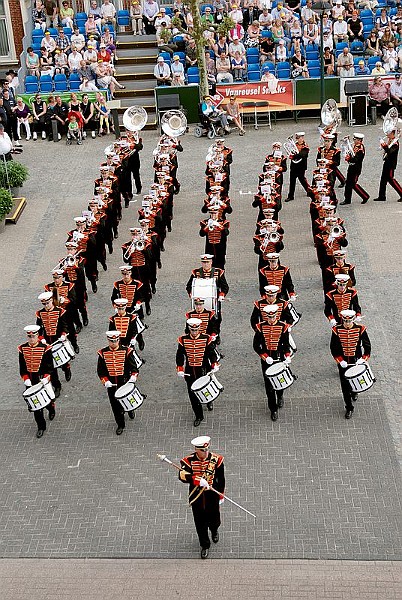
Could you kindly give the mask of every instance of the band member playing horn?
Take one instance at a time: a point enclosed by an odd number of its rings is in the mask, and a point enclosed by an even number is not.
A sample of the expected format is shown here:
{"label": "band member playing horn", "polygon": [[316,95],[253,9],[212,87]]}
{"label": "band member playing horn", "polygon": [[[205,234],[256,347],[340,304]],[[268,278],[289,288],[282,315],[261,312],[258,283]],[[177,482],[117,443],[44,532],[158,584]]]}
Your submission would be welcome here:
{"label": "band member playing horn", "polygon": [[[195,416],[194,427],[198,427],[204,419],[202,405],[196,395],[191,389],[191,386],[196,380],[210,372],[215,372],[219,370],[219,365],[212,337],[206,334],[201,333],[202,320],[198,318],[191,318],[186,321],[190,332],[178,338],[178,346],[176,354],[176,370],[179,377],[185,378],[188,390],[189,397]],[[212,402],[207,404],[208,411],[213,409]]]}
{"label": "band member playing horn", "polygon": [[349,274],[335,274],[336,286],[325,295],[325,304],[324,313],[332,327],[341,322],[340,314],[344,310],[354,310],[356,315],[355,321],[361,319],[361,310],[357,292],[354,288],[348,287],[349,279]]}
{"label": "band member playing horn", "polygon": [[392,186],[399,195],[398,202],[402,202],[402,188],[398,181],[394,177],[394,175],[397,164],[399,148],[399,135],[396,128],[386,134],[386,139],[381,142],[381,146],[384,152],[383,155],[383,167],[380,182],[378,197],[373,199],[375,201],[386,201],[386,187],[388,183]]}
{"label": "band member playing horn", "polygon": [[270,169],[272,162],[276,168],[276,181],[280,186],[279,190],[280,194],[282,191],[283,177],[283,173],[287,171],[287,159],[286,155],[282,151],[282,144],[279,142],[274,142],[272,145],[272,152],[267,155],[264,162],[263,171],[271,170]]}
{"label": "band member playing horn", "polygon": [[210,218],[200,222],[200,236],[205,238],[205,253],[213,255],[212,263],[214,267],[224,269],[226,257],[227,238],[229,234],[229,221],[225,221],[219,220],[218,210],[214,207],[210,209]]}
{"label": "band member playing horn", "polygon": [[342,188],[345,182],[345,178],[338,168],[340,164],[341,154],[340,150],[334,146],[335,134],[322,134],[323,145],[319,147],[317,151],[316,162],[323,158],[327,160],[326,167],[331,170],[330,179],[333,186],[336,178],[339,178]]}
{"label": "band member playing horn", "polygon": [[141,227],[130,228],[132,240],[122,245],[123,257],[123,261],[132,267],[132,273],[133,277],[141,281],[143,285],[142,291],[142,295],[146,308],[146,314],[151,315],[150,301],[152,296],[151,289],[151,284],[156,284],[151,279],[151,271],[149,267],[151,242],[143,239]]}
{"label": "band member playing horn", "polygon": [[295,137],[296,141],[294,143],[293,149],[289,155],[290,163],[290,179],[288,196],[285,201],[286,202],[294,200],[296,182],[297,178],[308,195],[310,191],[310,188],[305,175],[307,168],[307,160],[309,152],[309,148],[304,140],[305,132],[296,132]]}
{"label": "band member playing horn", "polygon": [[65,310],[65,316],[68,328],[70,341],[74,348],[74,350],[78,355],[79,349],[77,339],[77,332],[81,331],[82,326],[76,305],[76,296],[73,283],[64,280],[64,271],[61,269],[54,269],[52,272],[53,281],[44,286],[45,290],[52,293],[53,297],[53,302],[55,306],[59,306]]}
{"label": "band member playing horn", "polygon": [[121,332],[120,339],[120,343],[125,346],[134,346],[137,341],[140,351],[144,350],[145,344],[143,339],[142,332],[145,328],[136,313],[128,313],[126,309],[128,302],[128,298],[116,298],[113,303],[118,314],[116,314],[109,318],[109,330],[118,330]]}
{"label": "band member playing horn", "polygon": [[211,531],[212,542],[219,543],[219,534],[218,530],[221,524],[219,504],[220,506],[220,495],[208,488],[212,487],[223,495],[225,487],[224,464],[224,457],[210,451],[210,436],[202,436],[192,439],[191,444],[195,447],[195,452],[180,461],[179,480],[189,485],[189,502],[191,506],[195,525],[201,548],[201,559],[208,559],[210,546],[209,531]]}
{"label": "band member playing horn", "polygon": [[344,197],[344,201],[339,204],[344,205],[351,204],[352,193],[353,189],[362,199],[362,204],[365,204],[369,199],[369,194],[357,183],[362,170],[362,166],[365,155],[365,148],[363,142],[365,134],[355,133],[353,135],[353,146],[349,141],[344,157],[348,164]]}
{"label": "band member playing horn", "polygon": [[261,269],[259,273],[260,294],[263,295],[266,285],[275,285],[280,288],[279,297],[294,302],[296,299],[295,291],[290,272],[289,267],[280,264],[278,253],[271,253],[267,255],[268,262],[268,266]]}
{"label": "band member playing horn", "polygon": [[261,364],[267,398],[272,421],[277,421],[278,417],[278,408],[283,407],[283,390],[275,391],[265,374],[267,367],[278,361],[283,362],[287,365],[291,364],[289,337],[289,325],[279,320],[279,310],[278,305],[266,305],[262,310],[266,313],[266,319],[257,324],[253,343],[253,349],[261,357]]}
{"label": "band member playing horn", "polygon": [[324,292],[326,293],[335,286],[335,276],[338,274],[347,274],[349,277],[348,287],[356,287],[355,266],[351,264],[346,262],[346,250],[341,249],[333,252],[334,263],[327,268],[324,274]]}
{"label": "band member playing horn", "polygon": [[352,392],[349,384],[345,377],[345,371],[349,366],[366,362],[370,358],[371,344],[365,326],[354,322],[356,315],[355,310],[341,310],[342,323],[333,327],[330,345],[330,349],[338,367],[342,392],[346,410],[345,415],[345,419],[350,419],[354,411],[354,407],[353,403],[358,396]]}
{"label": "band member playing horn", "polygon": [[93,232],[89,233],[86,229],[86,221],[85,217],[79,216],[74,218],[76,229],[68,232],[68,241],[75,241],[78,245],[77,251],[84,259],[84,268],[87,279],[90,281],[93,293],[97,293],[97,283],[98,277],[96,243]]}
{"label": "band member playing horn", "polygon": [[[19,367],[20,375],[27,389],[28,388],[41,382],[45,384],[49,382],[54,371],[51,349],[44,339],[39,340],[40,325],[30,325],[23,328],[27,336],[27,341],[18,347],[19,357]],[[42,437],[46,427],[46,422],[42,409],[34,410],[33,413],[38,429],[36,436],[38,438]],[[54,419],[55,415],[55,403],[51,402],[45,407],[48,411],[50,421]],[[28,408],[29,412],[32,409]]]}
{"label": "band member playing horn", "polygon": [[[121,345],[120,340],[120,331],[116,330],[110,330],[105,333],[109,344],[98,351],[97,375],[107,390],[108,395],[114,417],[117,425],[116,434],[121,435],[125,427],[125,420],[123,408],[115,397],[115,390],[128,382],[136,382],[138,375],[138,370],[133,355],[133,349]],[[134,410],[128,412],[129,418],[134,419]]]}
{"label": "band member playing horn", "polygon": [[65,243],[67,254],[66,258],[59,264],[64,271],[64,276],[65,280],[74,284],[74,288],[76,295],[76,306],[81,315],[83,324],[85,326],[89,324],[86,303],[88,298],[87,293],[84,265],[84,258],[77,254],[78,243],[71,241]]}
{"label": "band member playing horn", "polygon": [[317,259],[322,270],[325,269],[333,263],[333,252],[347,246],[348,242],[346,238],[346,232],[343,226],[336,217],[328,217],[325,221],[325,226],[323,230],[314,236],[314,242],[316,247]]}

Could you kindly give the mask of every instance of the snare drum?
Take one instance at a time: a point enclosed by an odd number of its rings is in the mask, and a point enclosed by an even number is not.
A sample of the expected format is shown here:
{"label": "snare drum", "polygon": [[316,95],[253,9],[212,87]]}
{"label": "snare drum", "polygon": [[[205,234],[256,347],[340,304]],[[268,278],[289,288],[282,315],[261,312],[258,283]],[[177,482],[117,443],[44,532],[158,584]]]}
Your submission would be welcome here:
{"label": "snare drum", "polygon": [[126,412],[138,409],[142,404],[145,397],[136,386],[134,382],[128,382],[117,389],[115,393],[115,397],[119,402],[124,410]]}
{"label": "snare drum", "polygon": [[23,392],[23,396],[28,405],[32,411],[36,411],[42,409],[48,405],[51,401],[55,399],[54,391],[52,385],[49,383],[45,385],[41,382],[28,388]]}
{"label": "snare drum", "polygon": [[347,369],[344,374],[345,378],[348,382],[353,393],[358,393],[369,390],[375,381],[375,378],[372,371],[370,367],[366,362],[362,364],[354,365]]}
{"label": "snare drum", "polygon": [[199,378],[191,385],[191,389],[197,397],[201,404],[207,404],[215,400],[220,394],[224,389],[222,385],[216,378],[214,374],[209,374],[200,378]]}
{"label": "snare drum", "polygon": [[288,302],[288,308],[290,313],[293,320],[292,327],[294,327],[299,321],[301,317],[301,316],[296,310],[294,306],[291,302]]}
{"label": "snare drum", "polygon": [[297,346],[291,334],[289,332],[289,338],[290,354],[291,359],[297,351]]}
{"label": "snare drum", "polygon": [[141,333],[145,330],[145,326],[142,322],[139,316],[137,314],[136,318],[137,332],[137,334]]}
{"label": "snare drum", "polygon": [[133,345],[129,345],[132,350],[133,357],[135,361],[137,369],[138,369],[144,364],[144,360],[138,355]]}
{"label": "snare drum", "polygon": [[278,391],[283,390],[291,386],[294,381],[294,377],[291,372],[289,368],[286,364],[282,362],[278,362],[268,367],[266,371],[265,370],[265,375],[269,380],[274,390]]}
{"label": "snare drum", "polygon": [[215,278],[211,278],[207,279],[203,278],[194,278],[192,284],[192,307],[194,310],[194,303],[193,299],[198,297],[204,299],[204,308],[208,310],[212,310],[217,311],[217,287]]}
{"label": "snare drum", "polygon": [[53,344],[52,348],[53,364],[55,368],[59,368],[65,365],[75,358],[75,353],[71,344],[69,340],[62,341],[58,340]]}

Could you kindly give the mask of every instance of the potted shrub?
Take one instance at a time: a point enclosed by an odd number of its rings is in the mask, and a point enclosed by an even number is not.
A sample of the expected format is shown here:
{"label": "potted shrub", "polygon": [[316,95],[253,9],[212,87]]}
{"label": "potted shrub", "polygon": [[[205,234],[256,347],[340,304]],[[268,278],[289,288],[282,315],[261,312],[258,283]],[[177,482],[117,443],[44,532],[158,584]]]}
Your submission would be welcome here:
{"label": "potted shrub", "polygon": [[[18,162],[14,161],[8,161],[5,168],[4,162],[0,164],[0,188],[7,188],[10,186],[12,193],[13,197],[19,197],[20,194],[19,189],[28,178],[28,170],[26,166]],[[8,177],[7,179],[6,167],[8,173]]]}
{"label": "potted shrub", "polygon": [[11,193],[6,189],[0,187],[0,231],[4,230],[5,224],[5,220],[6,216],[11,210],[13,205],[13,201]]}

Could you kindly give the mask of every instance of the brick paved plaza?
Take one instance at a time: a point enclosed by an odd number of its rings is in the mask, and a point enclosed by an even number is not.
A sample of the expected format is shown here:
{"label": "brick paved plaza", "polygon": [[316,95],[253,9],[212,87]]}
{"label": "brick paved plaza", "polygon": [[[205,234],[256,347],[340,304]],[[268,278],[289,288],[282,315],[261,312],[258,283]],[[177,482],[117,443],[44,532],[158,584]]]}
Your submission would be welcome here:
{"label": "brick paved plaza", "polygon": [[[324,317],[320,272],[313,247],[306,195],[298,187],[296,201],[285,205],[280,215],[285,231],[282,262],[290,266],[303,318],[293,332],[299,349],[292,363],[299,378],[287,393],[277,424],[269,419],[258,356],[253,351],[249,320],[253,300],[258,298],[257,261],[252,242],[256,212],[250,205],[265,155],[276,139],[283,142],[290,133],[304,128],[311,149],[310,170],[318,141],[317,120],[306,120],[296,125],[288,122],[226,139],[234,151],[230,195],[233,203],[226,270],[231,301],[225,304],[221,348],[225,355],[219,377],[226,389],[197,431],[193,427],[193,416],[184,385],[175,375],[176,338],[183,332],[184,314],[189,305],[184,286],[205,245],[198,233],[203,199],[205,156],[210,140],[185,136],[179,162],[180,195],[175,197],[175,220],[167,241],[149,323],[139,386],[149,396],[121,437],[115,436],[115,426],[107,397],[96,375],[96,350],[105,344],[104,334],[111,313],[110,294],[121,260],[120,245],[129,239],[128,228],[135,223],[138,203],[125,210],[107,272],[101,272],[98,294],[89,293],[89,326],[79,336],[80,353],[73,364],[73,379],[63,387],[55,418],[40,441],[35,438],[36,426],[24,403],[15,347],[24,340],[23,329],[40,305],[36,299],[64,251],[65,233],[74,226],[72,218],[85,209],[107,140],[89,140],[80,147],[38,141],[26,143],[21,161],[29,165],[31,176],[24,189],[28,204],[18,224],[0,235],[1,266],[0,301],[4,317],[1,332],[2,423],[0,481],[0,577],[9,598],[42,597],[75,598],[86,589],[88,598],[153,598],[165,590],[167,598],[195,597],[197,585],[211,587],[222,575],[227,584],[220,597],[239,598],[400,598],[401,548],[401,377],[401,241],[402,208],[391,189],[386,203],[369,203],[363,207],[355,196],[351,207],[339,207],[348,232],[350,261],[356,264],[357,288],[373,348],[371,364],[378,381],[370,391],[360,396],[352,419],[346,422],[336,366],[329,352],[330,327]],[[256,521],[225,503],[221,538],[207,565],[198,559],[198,543],[186,497],[187,489],[178,482],[176,473],[155,458],[158,451],[176,460],[191,450],[190,441],[194,433],[211,435],[213,449],[225,455],[228,494],[257,515]],[[377,195],[382,155],[377,149],[381,125],[364,129],[367,153],[361,182],[373,198]],[[141,175],[146,189],[152,178],[152,152],[158,136],[145,133]],[[68,561],[21,561],[25,559],[72,559]],[[195,572],[195,588],[188,575]],[[345,124],[341,134],[352,133]]]}

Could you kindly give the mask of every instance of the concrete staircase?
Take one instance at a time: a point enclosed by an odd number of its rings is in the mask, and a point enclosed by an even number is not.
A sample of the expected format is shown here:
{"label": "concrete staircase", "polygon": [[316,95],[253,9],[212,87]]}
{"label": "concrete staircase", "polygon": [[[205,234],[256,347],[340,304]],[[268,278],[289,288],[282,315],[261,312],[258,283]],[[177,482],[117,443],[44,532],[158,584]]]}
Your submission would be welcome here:
{"label": "concrete staircase", "polygon": [[148,122],[144,129],[156,129],[156,109],[154,93],[156,82],[153,72],[158,52],[155,36],[135,36],[129,31],[117,34],[117,48],[116,79],[127,88],[123,90],[116,90],[115,95],[116,99],[121,101],[121,107],[119,110],[120,122],[125,109],[133,105],[139,105],[144,107],[148,114]]}

